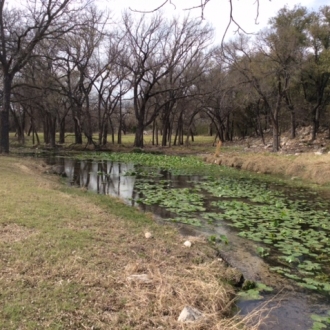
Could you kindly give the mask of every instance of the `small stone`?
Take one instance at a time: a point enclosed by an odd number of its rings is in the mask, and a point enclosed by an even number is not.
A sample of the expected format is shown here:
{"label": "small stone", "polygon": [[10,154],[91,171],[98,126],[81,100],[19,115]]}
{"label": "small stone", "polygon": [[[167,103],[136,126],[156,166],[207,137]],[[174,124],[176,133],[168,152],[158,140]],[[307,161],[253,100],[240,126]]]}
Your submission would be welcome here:
{"label": "small stone", "polygon": [[181,311],[179,318],[178,319],[179,322],[193,322],[199,320],[202,316],[203,318],[203,313],[193,307],[187,306]]}
{"label": "small stone", "polygon": [[150,232],[146,232],[145,234],[145,238],[149,239],[150,237],[151,239],[152,235]]}
{"label": "small stone", "polygon": [[185,241],[183,245],[186,247],[191,247],[192,245],[192,243],[188,240],[186,241]]}
{"label": "small stone", "polygon": [[131,275],[127,277],[127,280],[132,281],[145,283],[149,283],[152,282],[152,281],[148,275],[149,274],[133,274],[135,275]]}

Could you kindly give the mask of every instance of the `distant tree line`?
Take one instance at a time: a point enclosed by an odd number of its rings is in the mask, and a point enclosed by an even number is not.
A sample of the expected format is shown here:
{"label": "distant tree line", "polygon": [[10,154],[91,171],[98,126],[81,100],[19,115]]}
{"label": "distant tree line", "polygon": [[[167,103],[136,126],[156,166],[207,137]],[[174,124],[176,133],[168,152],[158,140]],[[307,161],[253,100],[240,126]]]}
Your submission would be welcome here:
{"label": "distant tree line", "polygon": [[[108,14],[94,6],[92,1],[56,0],[41,1],[25,0],[25,7],[4,7],[4,0],[0,3],[0,56],[2,83],[1,88],[1,141],[0,146],[1,152],[9,153],[9,131],[15,131],[18,139],[23,144],[26,135],[31,135],[35,144],[43,142],[53,147],[58,143],[64,143],[67,135],[72,133],[75,144],[82,144],[84,136],[90,144],[100,147],[110,143],[121,143],[123,132],[135,131],[135,147],[144,147],[144,131],[151,132],[153,144],[165,146],[184,144],[186,139],[193,138],[196,129],[201,123],[210,127],[216,136],[223,141],[255,134],[264,141],[264,132],[270,129],[273,133],[273,151],[279,150],[281,132],[291,129],[292,139],[299,125],[313,125],[312,139],[316,138],[320,126],[330,127],[329,107],[330,47],[330,7],[326,6],[315,12],[308,12],[306,8],[297,5],[294,9],[283,8],[269,22],[268,28],[259,32],[257,36],[238,35],[235,40],[216,46],[212,45],[213,30],[209,25],[191,17],[166,19],[159,11],[149,14],[125,12],[119,22],[114,22]],[[43,132],[44,141],[40,141],[38,133]]]}

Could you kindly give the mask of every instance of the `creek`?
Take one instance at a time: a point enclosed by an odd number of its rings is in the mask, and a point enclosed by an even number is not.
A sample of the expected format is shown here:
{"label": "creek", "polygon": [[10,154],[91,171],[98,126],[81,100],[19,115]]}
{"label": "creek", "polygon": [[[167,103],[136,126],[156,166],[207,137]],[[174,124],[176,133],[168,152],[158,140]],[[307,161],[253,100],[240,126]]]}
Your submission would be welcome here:
{"label": "creek", "polygon": [[246,279],[267,285],[273,288],[272,292],[263,291],[253,299],[242,299],[236,303],[241,314],[245,314],[256,308],[265,307],[265,313],[270,314],[266,325],[259,329],[286,330],[329,329],[330,317],[328,313],[330,304],[330,203],[314,192],[299,188],[292,188],[282,183],[266,182],[237,175],[209,176],[196,173],[185,174],[161,168],[144,166],[126,162],[77,160],[66,158],[56,158],[47,161],[56,168],[56,172],[62,174],[70,185],[85,188],[96,193],[119,197],[127,204],[145,211],[154,213],[160,223],[167,221],[175,223],[183,234],[188,233],[202,234],[207,236],[211,242],[219,245],[223,259],[241,271]]}

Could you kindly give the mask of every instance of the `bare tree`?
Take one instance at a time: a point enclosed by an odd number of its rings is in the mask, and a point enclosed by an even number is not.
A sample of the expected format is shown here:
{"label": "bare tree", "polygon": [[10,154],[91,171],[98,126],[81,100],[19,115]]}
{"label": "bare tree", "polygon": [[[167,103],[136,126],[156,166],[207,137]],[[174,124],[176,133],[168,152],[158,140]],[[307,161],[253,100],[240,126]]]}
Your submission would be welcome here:
{"label": "bare tree", "polygon": [[178,79],[183,73],[186,66],[197,57],[206,45],[211,36],[211,30],[208,26],[203,27],[195,20],[185,18],[182,23],[175,19],[170,22],[166,21],[158,14],[148,18],[144,15],[136,22],[134,22],[131,15],[126,14],[124,17],[124,25],[127,32],[126,37],[128,55],[122,63],[131,73],[130,77],[133,89],[134,109],[137,122],[135,141],[135,146],[139,147],[143,147],[143,132],[147,126],[153,122],[161,110],[163,106],[155,102],[155,96],[165,93],[174,88],[173,86],[167,86],[162,84],[163,80],[172,73],[176,74]]}
{"label": "bare tree", "polygon": [[89,7],[79,18],[79,26],[74,31],[70,31],[59,43],[59,51],[55,58],[58,68],[58,81],[61,86],[63,95],[67,97],[70,103],[70,109],[74,123],[75,143],[82,144],[82,138],[85,133],[89,144],[94,143],[92,136],[93,131],[92,122],[92,109],[90,96],[96,81],[106,70],[106,63],[101,67],[98,62],[97,57],[101,47],[105,34],[104,30],[108,17],[97,11],[95,7]]}
{"label": "bare tree", "polygon": [[5,153],[9,153],[9,118],[11,91],[14,77],[28,62],[31,57],[35,55],[35,48],[43,39],[49,39],[58,38],[69,31],[73,30],[76,25],[76,17],[83,7],[73,0],[50,0],[46,1],[30,0],[25,0],[25,4],[24,8],[5,7],[6,0],[0,0],[0,60],[3,77],[3,105],[1,113],[1,131],[0,152]]}
{"label": "bare tree", "polygon": [[98,70],[103,72],[94,83],[94,87],[97,93],[97,111],[99,135],[99,144],[104,146],[107,142],[107,137],[109,130],[109,124],[111,128],[112,141],[114,144],[114,130],[112,118],[111,118],[117,109],[118,111],[118,143],[121,143],[121,134],[123,117],[122,106],[123,96],[130,90],[131,86],[127,78],[130,73],[125,67],[121,65],[119,59],[123,57],[126,51],[124,47],[123,36],[117,31],[107,36],[104,46],[106,55],[102,55],[98,57],[97,62]]}

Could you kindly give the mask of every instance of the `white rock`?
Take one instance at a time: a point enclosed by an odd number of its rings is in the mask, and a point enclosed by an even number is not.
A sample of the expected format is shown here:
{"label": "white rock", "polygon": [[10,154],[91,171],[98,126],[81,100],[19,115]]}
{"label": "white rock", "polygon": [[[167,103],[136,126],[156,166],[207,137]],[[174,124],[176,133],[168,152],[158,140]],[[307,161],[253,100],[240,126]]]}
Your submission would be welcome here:
{"label": "white rock", "polygon": [[321,155],[324,154],[320,151],[318,151],[313,154],[317,155]]}
{"label": "white rock", "polygon": [[152,235],[150,232],[146,232],[145,234],[145,238],[149,239],[150,237],[151,239]]}
{"label": "white rock", "polygon": [[182,244],[186,247],[191,247],[192,245],[192,243],[188,240],[186,241]]}
{"label": "white rock", "polygon": [[152,282],[152,281],[149,276],[148,274],[134,274],[127,277],[128,282],[129,281],[133,281],[137,282],[148,283]]}
{"label": "white rock", "polygon": [[189,306],[186,306],[181,312],[179,317],[178,320],[180,322],[192,322],[196,321],[202,317],[203,317],[203,313],[198,310]]}

